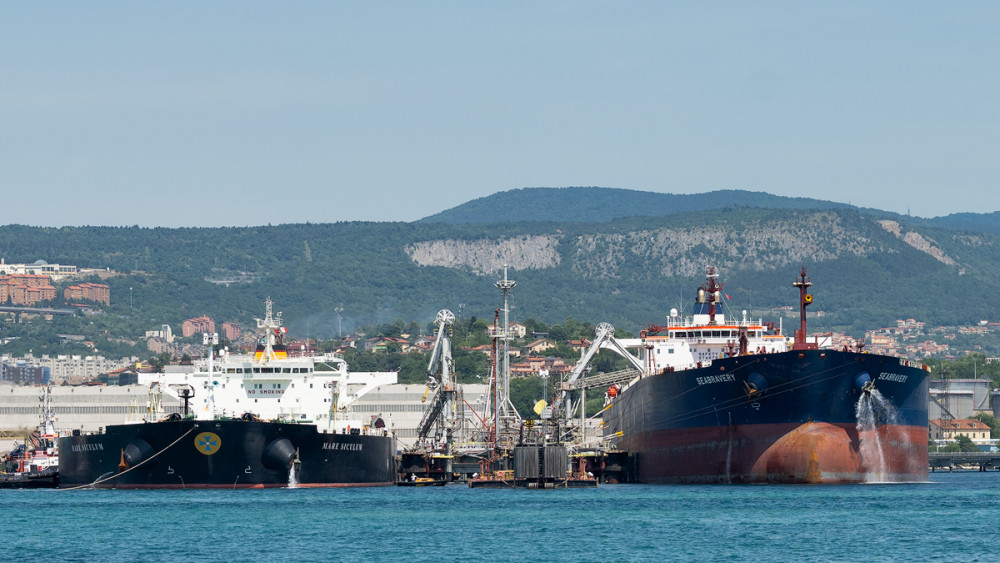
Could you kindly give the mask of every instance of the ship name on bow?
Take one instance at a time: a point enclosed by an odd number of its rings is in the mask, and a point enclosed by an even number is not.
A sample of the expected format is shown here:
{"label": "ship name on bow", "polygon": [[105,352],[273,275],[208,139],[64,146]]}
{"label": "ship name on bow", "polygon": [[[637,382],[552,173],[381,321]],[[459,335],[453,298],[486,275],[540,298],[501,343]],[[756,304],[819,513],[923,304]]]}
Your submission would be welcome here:
{"label": "ship name on bow", "polygon": [[696,381],[699,386],[702,385],[726,382],[735,382],[735,375],[731,374],[720,374],[718,375],[704,376],[696,378]]}
{"label": "ship name on bow", "polygon": [[883,373],[879,375],[878,379],[888,381],[899,383],[906,383],[909,376],[900,374],[890,373]]}
{"label": "ship name on bow", "polygon": [[350,451],[360,451],[364,448],[362,443],[347,443],[333,442],[323,443],[323,450]]}

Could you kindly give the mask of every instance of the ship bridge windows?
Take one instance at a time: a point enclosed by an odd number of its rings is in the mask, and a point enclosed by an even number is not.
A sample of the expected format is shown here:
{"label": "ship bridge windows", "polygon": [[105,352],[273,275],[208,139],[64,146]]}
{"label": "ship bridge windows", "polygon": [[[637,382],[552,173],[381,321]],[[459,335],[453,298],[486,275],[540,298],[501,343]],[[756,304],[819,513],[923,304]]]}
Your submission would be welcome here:
{"label": "ship bridge windows", "polygon": [[737,331],[727,330],[695,330],[691,331],[680,331],[672,333],[670,337],[677,339],[690,339],[701,340],[709,338],[732,338],[738,335]]}

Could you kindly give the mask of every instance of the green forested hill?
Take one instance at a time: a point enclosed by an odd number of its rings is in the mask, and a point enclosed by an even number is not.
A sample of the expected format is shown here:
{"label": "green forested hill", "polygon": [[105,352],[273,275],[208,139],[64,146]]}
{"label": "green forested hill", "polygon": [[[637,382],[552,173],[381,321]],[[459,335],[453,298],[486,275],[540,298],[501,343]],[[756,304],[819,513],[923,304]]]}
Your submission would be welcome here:
{"label": "green forested hill", "polygon": [[958,213],[928,220],[926,224],[930,226],[934,226],[954,230],[1000,234],[1000,211],[989,213]]}
{"label": "green forested hill", "polygon": [[[270,295],[295,337],[334,337],[338,326],[336,308],[343,307],[343,330],[396,320],[425,324],[443,307],[463,316],[492,319],[501,297],[494,284],[506,262],[516,283],[511,319],[561,323],[570,317],[595,323],[606,321],[633,334],[650,323],[662,322],[671,307],[687,312],[707,265],[718,266],[734,313],[747,308],[753,313],[798,302],[791,283],[803,265],[808,268],[817,302],[810,311],[825,313],[812,327],[845,330],[860,337],[864,330],[893,324],[898,318],[915,318],[933,324],[963,324],[1000,319],[1000,302],[987,297],[1000,292],[1000,234],[934,228],[876,216],[853,208],[783,209],[725,207],[656,217],[633,217],[601,222],[533,222],[455,225],[431,222],[306,224],[240,228],[190,229],[83,227],[64,228],[0,227],[0,254],[8,263],[44,261],[112,270],[121,274],[104,280],[112,289],[112,305],[103,316],[59,320],[61,332],[90,334],[102,331],[113,337],[140,339],[144,332],[167,322],[178,330],[182,319],[203,315],[249,325],[262,313],[262,301]],[[7,336],[25,329],[8,323],[2,327]],[[236,280],[227,286],[208,281]]]}
{"label": "green forested hill", "polygon": [[788,209],[812,209],[849,208],[849,205],[807,198],[794,198],[741,190],[722,190],[699,194],[673,194],[600,187],[577,187],[573,188],[527,188],[510,190],[479,198],[423,219],[420,221],[454,224],[545,221],[604,222],[626,217],[644,216],[660,216],[730,207]]}

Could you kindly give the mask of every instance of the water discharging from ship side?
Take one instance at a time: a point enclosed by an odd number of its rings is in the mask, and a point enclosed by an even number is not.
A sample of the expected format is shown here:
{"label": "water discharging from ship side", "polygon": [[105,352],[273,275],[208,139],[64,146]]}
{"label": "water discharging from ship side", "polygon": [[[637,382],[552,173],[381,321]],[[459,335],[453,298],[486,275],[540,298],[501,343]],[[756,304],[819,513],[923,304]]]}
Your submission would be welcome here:
{"label": "water discharging from ship side", "polygon": [[[875,388],[861,394],[856,405],[857,428],[860,442],[860,454],[865,470],[865,483],[890,482],[890,475],[894,473],[887,458],[887,450],[903,442],[905,437],[898,435],[899,422],[898,409]],[[906,461],[907,473],[914,474],[911,461]]]}

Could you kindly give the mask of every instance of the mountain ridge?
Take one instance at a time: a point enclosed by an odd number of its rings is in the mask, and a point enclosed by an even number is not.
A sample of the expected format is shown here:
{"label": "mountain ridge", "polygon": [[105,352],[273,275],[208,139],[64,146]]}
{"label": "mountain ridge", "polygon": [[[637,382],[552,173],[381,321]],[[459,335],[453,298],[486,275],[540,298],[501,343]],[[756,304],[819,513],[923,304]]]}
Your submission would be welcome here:
{"label": "mountain ridge", "polygon": [[850,205],[808,198],[795,198],[742,190],[720,190],[697,194],[673,194],[616,188],[594,187],[575,187],[555,188],[537,187],[513,189],[478,198],[419,220],[418,222],[438,222],[451,224],[542,221],[599,222],[634,216],[657,216],[727,207],[751,207],[796,209],[850,207]]}
{"label": "mountain ridge", "polygon": [[631,217],[648,217],[729,208],[804,209],[855,209],[874,216],[903,220],[921,225],[952,230],[977,231],[1000,233],[1000,211],[981,213],[965,212],[930,218],[915,217],[873,208],[858,207],[850,204],[805,197],[778,196],[766,192],[730,189],[694,194],[676,194],[617,188],[597,187],[533,187],[512,189],[477,198],[418,220],[417,223],[480,224],[534,222],[604,222]]}

